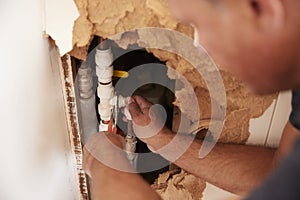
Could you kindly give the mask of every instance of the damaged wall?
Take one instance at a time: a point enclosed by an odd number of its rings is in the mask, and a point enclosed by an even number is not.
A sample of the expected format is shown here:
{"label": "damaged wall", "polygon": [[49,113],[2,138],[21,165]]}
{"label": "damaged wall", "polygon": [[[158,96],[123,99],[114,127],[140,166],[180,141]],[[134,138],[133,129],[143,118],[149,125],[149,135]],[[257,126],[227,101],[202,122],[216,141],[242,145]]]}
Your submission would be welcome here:
{"label": "damaged wall", "polygon": [[[95,35],[107,38],[113,35],[137,28],[148,27],[160,27],[167,28],[181,32],[192,38],[195,30],[190,26],[181,24],[172,17],[169,11],[165,0],[74,0],[80,13],[80,17],[75,21],[73,32],[73,43],[74,47],[71,53],[71,55],[84,60],[87,55],[87,50],[89,43],[93,37]],[[261,97],[252,95],[245,87],[227,72],[221,70],[226,90],[227,98],[227,113],[224,130],[219,141],[226,142],[244,143],[249,136],[249,119],[260,117],[271,104],[276,97],[275,95]],[[209,93],[203,80],[197,72],[187,61],[176,55],[159,50],[147,49],[161,60],[166,61],[168,66],[174,68],[185,77],[191,83],[198,98],[199,105],[201,112],[201,121],[199,126],[203,128],[208,128],[211,111],[210,102],[206,100],[209,99]],[[143,41],[139,40],[139,32],[131,34],[124,34],[118,43],[121,47],[126,48],[128,44],[136,43],[143,48]],[[184,89],[177,91],[176,96],[180,96],[188,101],[190,99]],[[194,107],[180,107],[181,111],[188,115],[194,111]],[[170,78],[177,78],[170,74]]]}
{"label": "damaged wall", "polygon": [[74,0],[79,10],[80,16],[74,23],[73,36],[73,42],[74,48],[71,54],[76,57],[81,59],[85,59],[87,55],[87,48],[89,43],[95,34],[102,37],[107,38],[113,35],[137,28],[148,27],[163,27],[183,32],[192,38],[193,32],[193,28],[188,26],[184,26],[173,19],[168,11],[166,2],[159,0],[93,0]]}

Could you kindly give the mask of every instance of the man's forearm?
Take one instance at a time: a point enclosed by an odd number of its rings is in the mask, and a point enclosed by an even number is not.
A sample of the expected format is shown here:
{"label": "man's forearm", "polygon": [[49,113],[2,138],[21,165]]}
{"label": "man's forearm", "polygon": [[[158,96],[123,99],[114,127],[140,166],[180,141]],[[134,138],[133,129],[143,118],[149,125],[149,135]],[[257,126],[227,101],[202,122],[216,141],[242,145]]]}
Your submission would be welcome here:
{"label": "man's forearm", "polygon": [[[228,144],[221,144],[219,143],[215,146],[210,154],[203,159],[199,159],[199,152],[202,142],[201,140],[194,140],[188,150],[174,163],[182,168],[213,184],[226,190],[238,194],[244,194],[250,191],[262,181],[271,170],[275,150],[270,148],[252,146]],[[164,146],[172,140],[175,135],[167,129],[158,135],[152,138],[144,140],[146,143],[156,150]],[[181,135],[178,137],[188,137],[190,136]],[[168,159],[168,155],[162,155],[167,159]]]}

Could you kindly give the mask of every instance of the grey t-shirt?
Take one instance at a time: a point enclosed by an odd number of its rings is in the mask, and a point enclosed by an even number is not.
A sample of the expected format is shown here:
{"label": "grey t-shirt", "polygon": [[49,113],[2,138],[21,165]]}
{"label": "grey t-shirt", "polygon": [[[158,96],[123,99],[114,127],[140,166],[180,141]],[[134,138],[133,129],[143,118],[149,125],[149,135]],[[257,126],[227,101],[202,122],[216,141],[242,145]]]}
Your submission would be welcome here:
{"label": "grey t-shirt", "polygon": [[[249,196],[246,200],[300,200],[300,138],[298,138],[295,144],[291,153],[283,160],[279,166],[268,179]],[[289,119],[293,126],[300,130],[300,91],[293,91],[292,108],[292,112]]]}

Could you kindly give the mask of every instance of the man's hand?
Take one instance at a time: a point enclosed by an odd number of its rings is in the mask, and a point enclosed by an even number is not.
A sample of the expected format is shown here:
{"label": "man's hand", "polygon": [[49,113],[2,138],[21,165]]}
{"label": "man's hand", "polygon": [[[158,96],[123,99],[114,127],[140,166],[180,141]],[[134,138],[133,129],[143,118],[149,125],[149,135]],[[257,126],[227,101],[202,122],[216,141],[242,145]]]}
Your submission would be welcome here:
{"label": "man's hand", "polygon": [[97,133],[91,136],[88,141],[84,148],[83,164],[83,168],[86,174],[92,178],[95,173],[105,165],[112,168],[115,168],[115,166],[119,166],[122,170],[124,166],[127,170],[129,166],[128,161],[124,152],[123,151],[125,144],[125,140],[121,136],[107,132],[100,132],[102,133]]}
{"label": "man's hand", "polygon": [[134,173],[127,173],[129,172],[133,172],[125,154],[122,149],[124,146],[124,138],[115,134],[105,132],[97,133],[90,137],[88,142],[84,149],[83,169],[89,175],[92,181],[90,182],[91,186],[91,199],[102,199],[117,200],[121,199],[125,200],[138,199],[147,199],[160,200],[159,195],[154,191],[151,188],[140,176]]}
{"label": "man's hand", "polygon": [[149,145],[152,146],[150,140],[156,136],[157,136],[164,132],[168,131],[168,130],[164,125],[166,117],[163,107],[158,105],[154,105],[142,97],[138,96],[133,96],[132,99],[131,103],[129,105],[129,110],[131,114],[133,122],[133,128],[136,135],[143,141]]}
{"label": "man's hand", "polygon": [[131,101],[129,105],[129,110],[132,116],[133,120],[136,125],[143,126],[143,127],[149,125],[151,121],[149,114],[149,111],[151,107],[153,104],[142,97],[140,96],[135,96],[131,98]]}

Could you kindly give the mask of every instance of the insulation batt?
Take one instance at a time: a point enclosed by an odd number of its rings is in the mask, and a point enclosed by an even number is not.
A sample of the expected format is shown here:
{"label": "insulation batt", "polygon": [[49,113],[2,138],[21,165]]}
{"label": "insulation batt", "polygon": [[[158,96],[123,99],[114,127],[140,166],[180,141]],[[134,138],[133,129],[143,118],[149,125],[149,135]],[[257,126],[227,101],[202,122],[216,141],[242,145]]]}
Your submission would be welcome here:
{"label": "insulation batt", "polygon": [[[113,35],[137,28],[148,27],[162,27],[178,31],[192,38],[194,34],[194,30],[191,26],[181,24],[172,17],[169,11],[165,0],[74,0],[81,16],[75,21],[73,31],[73,50],[69,53],[73,56],[82,60],[86,58],[88,47],[94,35],[107,38]],[[260,117],[277,96],[277,94],[266,96],[256,96],[251,94],[243,85],[224,70],[220,69],[224,81],[227,97],[227,113],[225,121],[225,126],[219,141],[224,142],[245,143],[249,136],[249,119]],[[147,49],[148,52],[152,53],[161,60],[166,62],[168,66],[175,69],[185,77],[192,85],[197,96],[199,105],[201,112],[201,119],[198,126],[204,129],[208,127],[211,113],[210,108],[209,93],[204,81],[196,71],[188,62],[176,55],[159,50]],[[168,186],[163,192],[158,190],[161,195],[166,199],[170,199],[169,195],[177,190],[177,196],[184,195],[181,199],[199,199],[201,196],[196,196],[183,186],[182,188],[172,182],[175,177],[167,181]],[[116,42],[120,47],[125,48],[130,44],[137,44],[143,48],[144,42],[139,39],[139,32],[132,32],[124,35]],[[191,117],[195,109],[192,106],[180,107],[175,100],[174,105],[178,106],[181,112],[185,114],[187,117]],[[190,98],[186,90],[179,87],[176,92],[176,96],[181,96],[188,102]],[[183,172],[180,176],[184,176],[183,180],[190,179],[195,179]],[[174,123],[176,124],[180,112],[174,114]],[[169,72],[168,76],[173,79],[177,79],[175,75]],[[202,191],[200,186],[198,192]],[[192,123],[194,119],[190,119]],[[217,99],[212,100],[217,102]]]}

